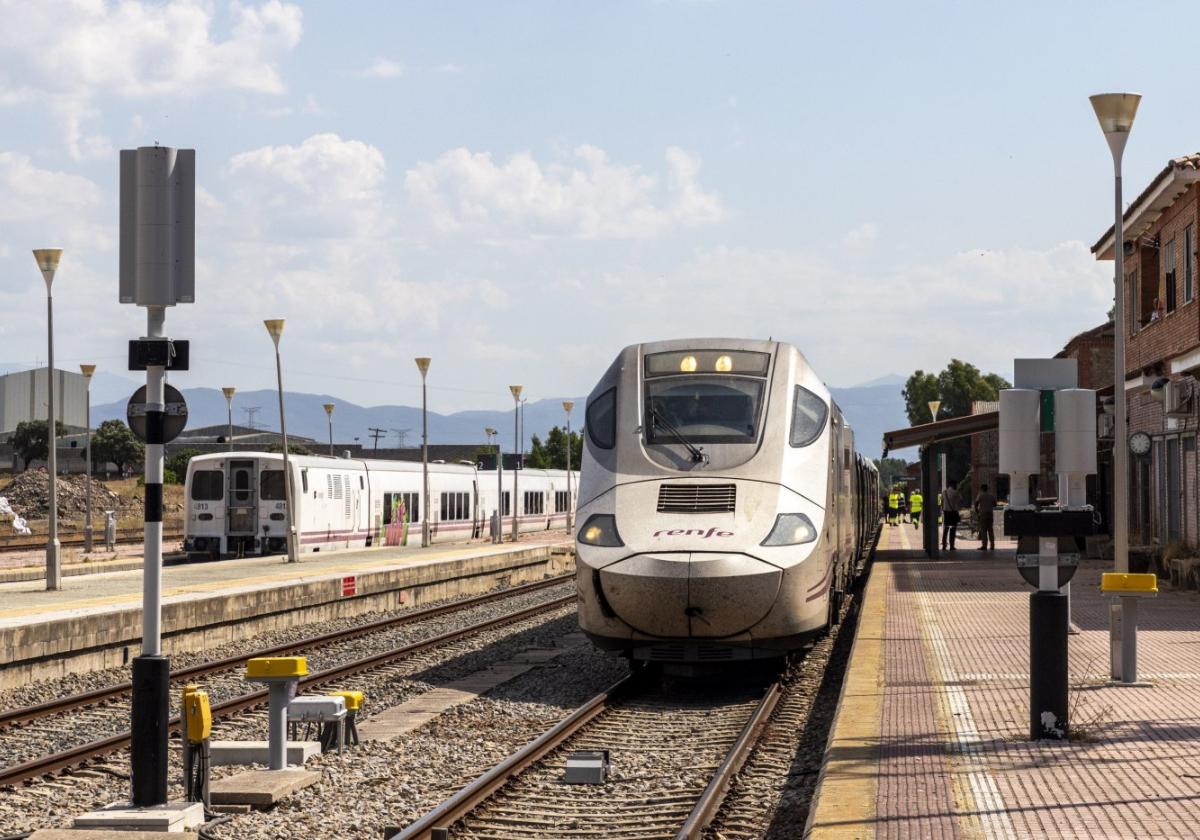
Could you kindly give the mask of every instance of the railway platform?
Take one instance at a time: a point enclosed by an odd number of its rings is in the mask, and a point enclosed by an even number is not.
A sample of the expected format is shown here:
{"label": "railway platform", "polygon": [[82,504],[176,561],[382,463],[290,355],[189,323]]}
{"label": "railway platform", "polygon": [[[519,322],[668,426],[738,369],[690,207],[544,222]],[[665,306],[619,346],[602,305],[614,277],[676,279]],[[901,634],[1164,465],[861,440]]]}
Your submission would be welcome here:
{"label": "railway platform", "polygon": [[[499,585],[520,584],[572,569],[570,533],[559,530],[523,535],[519,542],[496,545],[482,542],[434,547],[383,547],[306,556],[292,565],[280,556],[215,561],[163,567],[163,652],[208,650],[254,634],[310,622],[348,617],[451,597],[481,593]],[[64,578],[62,589],[48,592],[41,580],[0,583],[0,689],[79,671],[121,666],[140,651],[142,576],[141,568]]]}
{"label": "railway platform", "polygon": [[1200,595],[1166,589],[1143,607],[1139,636],[1140,675],[1146,688],[1108,684],[1108,601],[1099,593],[1100,573],[1111,570],[1111,562],[1084,561],[1072,584],[1072,619],[1082,632],[1069,638],[1072,739],[1062,742],[1028,740],[1029,589],[1016,572],[1012,541],[989,554],[970,542],[932,562],[920,550],[916,531],[887,527],[867,586],[851,658],[806,832],[812,840],[888,838],[1071,838],[1200,837],[1200,751]]}

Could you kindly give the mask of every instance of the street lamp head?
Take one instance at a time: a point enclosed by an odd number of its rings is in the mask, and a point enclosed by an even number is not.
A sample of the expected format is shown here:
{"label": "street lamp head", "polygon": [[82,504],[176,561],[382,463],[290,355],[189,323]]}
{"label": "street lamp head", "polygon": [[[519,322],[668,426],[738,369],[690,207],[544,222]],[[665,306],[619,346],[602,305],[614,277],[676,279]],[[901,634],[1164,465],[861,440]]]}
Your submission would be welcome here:
{"label": "street lamp head", "polygon": [[335,407],[335,404],[331,403],[327,403],[322,405],[327,415],[331,417]]}
{"label": "street lamp head", "polygon": [[487,427],[485,429],[485,434],[489,437],[493,436],[497,434],[497,430],[493,428]]}
{"label": "street lamp head", "polygon": [[264,324],[276,347],[277,347],[284,328],[285,319],[270,319],[264,320]]}
{"label": "street lamp head", "polygon": [[232,400],[236,392],[236,388],[232,386],[226,386],[221,389],[223,394],[227,401],[227,402]]}
{"label": "street lamp head", "polygon": [[936,422],[938,411],[942,402],[941,400],[932,400],[927,403],[931,413],[932,420]]}
{"label": "street lamp head", "polygon": [[564,401],[562,404],[565,411],[569,416],[574,406],[574,401]]}
{"label": "street lamp head", "polygon": [[431,357],[415,357],[415,362],[423,378],[425,377],[429,368],[431,361]]}
{"label": "street lamp head", "polygon": [[510,385],[509,388],[515,402],[519,402],[523,387],[522,385]]}
{"label": "street lamp head", "polygon": [[1138,93],[1104,93],[1089,97],[1097,118],[1105,135],[1118,134],[1128,134],[1131,129],[1141,97]]}
{"label": "street lamp head", "polygon": [[81,364],[80,367],[81,372],[84,377],[90,380],[94,373],[97,366],[94,364]]}
{"label": "street lamp head", "polygon": [[50,248],[46,249],[34,249],[33,253],[39,269],[43,276],[48,289],[49,289],[53,281],[57,269],[59,265],[63,249],[59,248]]}

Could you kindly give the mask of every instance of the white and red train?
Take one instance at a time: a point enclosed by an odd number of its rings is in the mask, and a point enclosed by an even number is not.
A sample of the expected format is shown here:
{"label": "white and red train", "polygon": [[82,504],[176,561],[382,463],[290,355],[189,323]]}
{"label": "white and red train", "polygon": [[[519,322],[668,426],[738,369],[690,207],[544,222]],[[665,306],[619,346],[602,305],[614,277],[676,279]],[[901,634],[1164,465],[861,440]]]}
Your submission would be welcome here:
{"label": "white and red train", "polygon": [[[464,541],[489,534],[489,523],[498,507],[496,473],[468,464],[429,464],[430,512],[422,510],[422,464],[413,462],[289,455],[299,553],[327,552],[387,544],[420,544],[422,523],[428,515],[432,542]],[[232,452],[196,456],[189,464],[186,480],[185,550],[190,554],[222,558],[286,552],[286,509],[282,454],[263,452]],[[568,493],[567,471],[524,469],[503,474],[502,525],[506,534],[511,528],[513,482],[519,471],[517,517],[521,533],[566,527],[579,474],[574,473]]]}

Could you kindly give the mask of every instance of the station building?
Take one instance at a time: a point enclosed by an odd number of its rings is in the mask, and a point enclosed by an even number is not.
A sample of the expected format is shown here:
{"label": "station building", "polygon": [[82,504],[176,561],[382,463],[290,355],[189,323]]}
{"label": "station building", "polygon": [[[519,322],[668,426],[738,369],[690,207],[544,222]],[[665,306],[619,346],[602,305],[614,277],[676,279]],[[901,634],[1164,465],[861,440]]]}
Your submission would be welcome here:
{"label": "station building", "polygon": [[[1125,322],[1122,326],[1126,345],[1125,388],[1128,401],[1128,440],[1115,442],[1128,447],[1135,437],[1148,436],[1151,444],[1144,452],[1130,450],[1130,544],[1163,545],[1182,539],[1194,545],[1200,538],[1200,501],[1197,496],[1198,373],[1200,369],[1200,307],[1197,303],[1197,197],[1200,193],[1200,153],[1170,160],[1124,212],[1125,244],[1123,258]],[[1114,259],[1115,233],[1111,226],[1091,249],[1099,261]]]}

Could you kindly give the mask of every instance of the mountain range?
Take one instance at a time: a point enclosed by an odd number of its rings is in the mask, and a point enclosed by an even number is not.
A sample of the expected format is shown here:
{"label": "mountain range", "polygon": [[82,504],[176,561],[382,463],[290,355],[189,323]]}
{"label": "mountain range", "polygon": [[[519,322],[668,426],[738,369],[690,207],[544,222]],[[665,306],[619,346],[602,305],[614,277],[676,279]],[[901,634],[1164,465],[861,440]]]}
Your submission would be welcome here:
{"label": "mountain range", "polygon": [[[289,434],[327,441],[329,433],[323,403],[334,403],[333,432],[335,443],[358,442],[367,447],[371,446],[370,428],[383,429],[380,447],[399,446],[399,431],[404,429],[404,446],[420,445],[421,407],[397,405],[361,406],[327,394],[311,394],[285,391]],[[834,387],[829,389],[854,430],[857,450],[872,458],[879,458],[883,432],[908,425],[902,396],[903,378],[892,376],[851,387]],[[469,410],[446,414],[428,412],[430,443],[450,443],[485,442],[484,428],[497,428],[504,449],[510,449],[513,441],[514,411]],[[576,406],[571,419],[573,429],[582,425],[584,398],[578,396],[529,401],[525,407],[525,447],[534,433],[544,440],[550,428],[564,425],[563,399],[574,399]],[[101,382],[99,373],[93,383],[93,425],[108,419],[125,419],[128,396],[137,385],[133,379],[110,374],[111,382]],[[212,388],[188,388],[181,390],[189,408],[188,429],[227,423],[226,401],[220,390]],[[268,429],[279,429],[278,392],[265,389],[253,391],[239,391],[234,398],[233,423],[246,425],[245,407],[258,407],[256,427]],[[101,401],[104,394],[112,401]]]}

